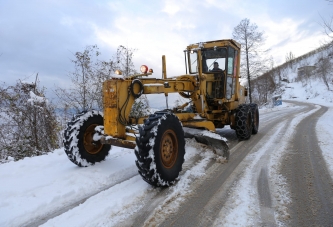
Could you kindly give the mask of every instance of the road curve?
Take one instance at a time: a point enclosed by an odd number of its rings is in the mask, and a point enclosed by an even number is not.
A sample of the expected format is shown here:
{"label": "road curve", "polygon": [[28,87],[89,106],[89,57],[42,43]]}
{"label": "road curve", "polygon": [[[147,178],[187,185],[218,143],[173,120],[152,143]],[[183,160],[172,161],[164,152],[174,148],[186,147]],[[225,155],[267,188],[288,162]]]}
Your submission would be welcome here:
{"label": "road curve", "polygon": [[333,184],[332,179],[329,173],[324,158],[323,160],[322,152],[318,144],[315,128],[318,119],[327,111],[327,107],[321,107],[321,109],[302,120],[297,126],[291,143],[289,143],[287,155],[283,159],[283,166],[281,172],[287,179],[287,182],[290,188],[292,201],[289,206],[290,220],[289,222],[290,226],[333,226]]}
{"label": "road curve", "polygon": [[[217,163],[212,164],[206,171],[206,176],[195,181],[192,186],[193,192],[187,197],[178,210],[173,212],[161,219],[154,218],[154,213],[136,216],[132,223],[138,226],[218,226],[222,224],[217,219],[223,220],[223,210],[236,184],[244,174],[244,169],[252,164],[245,160],[247,156],[260,150],[265,149],[257,163],[253,164],[252,173],[253,185],[257,192],[257,199],[260,209],[252,225],[257,226],[278,226],[278,221],[291,226],[309,226],[308,224],[319,226],[328,226],[333,223],[333,197],[332,182],[322,157],[315,133],[315,127],[316,121],[327,109],[323,107],[300,121],[293,134],[292,138],[284,138],[284,129],[289,127],[294,118],[302,114],[309,112],[314,109],[314,105],[297,102],[290,102],[301,108],[292,108],[288,110],[263,114],[260,118],[260,132],[247,141],[238,142],[231,129],[218,131],[221,135],[227,137],[231,148],[230,161],[224,165]],[[281,174],[287,178],[287,187],[290,192],[292,201],[287,208],[289,216],[285,217],[281,220],[276,220],[279,205],[274,196],[274,186],[270,180],[268,165],[269,157],[280,150],[278,141],[282,138],[289,140],[288,147],[282,166],[279,170]]]}
{"label": "road curve", "polygon": [[[286,108],[275,108],[261,112],[259,132],[246,141],[238,141],[234,131],[228,128],[217,130],[220,135],[227,138],[230,149],[230,158],[228,163],[222,163],[214,155],[210,148],[191,140],[187,140],[187,146],[192,149],[195,147],[194,152],[188,152],[188,157],[180,174],[180,181],[174,186],[167,188],[142,187],[132,193],[129,200],[129,196],[120,197],[127,201],[127,205],[116,209],[112,209],[113,203],[104,206],[108,211],[105,216],[96,216],[97,223],[109,226],[240,226],[278,226],[282,224],[286,226],[333,226],[333,184],[318,146],[315,129],[317,120],[328,108],[310,104],[292,101]],[[113,191],[136,187],[139,180],[136,167],[132,165],[130,170],[124,170],[128,175],[121,177],[116,181],[106,185],[99,190],[67,207],[64,207],[52,215],[47,214],[38,220],[32,220],[25,226],[35,226],[43,224],[47,226],[55,226],[51,223],[67,223],[72,210],[74,214],[91,204],[100,204],[112,189],[118,187]],[[238,200],[245,193],[249,193],[246,197],[249,201]],[[80,223],[87,219],[83,218]]]}

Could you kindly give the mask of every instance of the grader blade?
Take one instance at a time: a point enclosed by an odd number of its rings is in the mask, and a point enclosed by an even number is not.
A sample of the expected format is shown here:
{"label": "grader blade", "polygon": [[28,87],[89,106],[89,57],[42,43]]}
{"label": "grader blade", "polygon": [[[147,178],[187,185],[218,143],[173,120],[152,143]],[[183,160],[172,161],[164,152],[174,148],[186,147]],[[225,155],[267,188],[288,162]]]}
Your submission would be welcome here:
{"label": "grader blade", "polygon": [[221,156],[226,158],[226,160],[229,160],[229,148],[227,144],[225,139],[219,135],[215,133],[207,131],[208,130],[203,130],[192,128],[183,127],[184,133],[184,137],[187,138],[195,138],[196,141],[203,144],[210,146],[215,152],[217,154]]}

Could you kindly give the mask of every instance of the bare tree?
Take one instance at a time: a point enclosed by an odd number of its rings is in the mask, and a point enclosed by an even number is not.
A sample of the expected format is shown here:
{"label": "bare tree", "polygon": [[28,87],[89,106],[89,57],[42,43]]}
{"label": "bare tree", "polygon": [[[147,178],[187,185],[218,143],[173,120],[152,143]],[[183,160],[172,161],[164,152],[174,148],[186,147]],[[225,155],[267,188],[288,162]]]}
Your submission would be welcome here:
{"label": "bare tree", "polygon": [[[100,53],[96,44],[92,46],[87,46],[83,52],[75,52],[75,59],[71,61],[74,63],[75,68],[74,72],[70,73],[69,76],[72,82],[70,88],[65,88],[57,87],[55,91],[60,100],[62,128],[64,127],[71,115],[84,111],[94,109],[102,111],[103,109],[103,82],[113,77],[116,69],[122,70],[124,78],[136,73],[133,61],[132,61],[135,50],[121,46],[117,47],[117,52],[109,61],[103,61],[99,60]],[[143,94],[141,97],[135,100],[130,113],[130,117],[139,118],[150,114],[149,109],[150,111],[148,100]]]}
{"label": "bare tree", "polygon": [[102,90],[102,85],[104,81],[111,78],[115,70],[116,69],[120,69],[125,77],[130,75],[136,73],[132,59],[135,50],[121,46],[118,47],[116,55],[108,61],[100,61],[98,58],[100,54],[99,49],[96,44],[95,45],[87,46],[83,52],[78,52],[74,53],[75,59],[71,61],[74,63],[74,71],[69,74],[72,84],[71,88],[65,88],[57,87],[55,91],[61,102],[61,106],[66,107],[67,105],[67,110],[70,109],[75,110],[76,113],[89,109],[96,109],[101,110],[103,109]]}
{"label": "bare tree", "polygon": [[53,150],[58,147],[58,135],[59,129],[54,106],[44,97],[44,89],[38,87],[37,75],[35,83],[29,83],[18,81],[15,86],[8,86],[4,84],[0,89],[0,145],[1,155],[0,159],[5,159],[10,156],[17,160],[23,158],[42,154]]}
{"label": "bare tree", "polygon": [[295,59],[295,55],[290,51],[290,52],[286,54],[285,59],[286,62],[289,62]]}
{"label": "bare tree", "polygon": [[330,78],[332,78],[333,76],[330,74],[333,74],[333,66],[331,62],[329,57],[326,56],[326,58],[322,53],[318,58],[316,66],[317,66],[317,73],[321,79],[322,79],[328,90],[330,90],[329,83]]}
{"label": "bare tree", "polygon": [[273,74],[271,71],[270,73],[266,73],[263,75],[253,80],[253,89],[256,93],[256,103],[263,105],[264,104],[268,103],[270,98],[277,88],[273,78]]}
{"label": "bare tree", "polygon": [[297,76],[295,79],[295,81],[301,81],[303,87],[307,86],[309,84],[311,87],[311,82],[312,80],[316,75],[314,71],[315,70],[315,66],[311,65],[308,59],[304,59],[301,63],[297,69]]}
{"label": "bare tree", "polygon": [[252,103],[251,79],[255,78],[267,70],[267,62],[270,60],[262,58],[263,54],[267,53],[267,50],[262,50],[265,40],[263,32],[259,32],[256,24],[250,24],[250,20],[246,18],[241,21],[233,30],[233,38],[237,41],[242,45],[242,56],[243,60],[241,66],[241,74],[245,75],[248,81],[250,102]]}
{"label": "bare tree", "polygon": [[74,72],[71,72],[69,76],[71,80],[72,84],[70,88],[66,89],[64,88],[56,87],[55,92],[63,106],[69,105],[71,109],[74,109],[76,113],[89,109],[94,108],[98,108],[96,101],[98,87],[95,76],[97,73],[95,68],[96,60],[95,60],[100,54],[96,45],[91,46],[87,46],[83,52],[77,52],[74,54],[75,58],[74,60],[70,60],[74,63]]}
{"label": "bare tree", "polygon": [[[129,77],[130,75],[137,74],[137,72],[134,66],[133,59],[134,53],[136,49],[131,48],[121,45],[117,48],[116,59],[116,63],[115,67],[123,72],[123,76],[125,77]],[[149,102],[146,96],[147,95],[143,95],[138,98],[134,102],[130,113],[130,117],[137,118],[143,117],[148,115],[151,114],[150,109]]]}
{"label": "bare tree", "polygon": [[322,18],[323,23],[322,25],[324,29],[325,34],[329,37],[332,42],[333,40],[333,16],[330,17],[332,18],[326,19]]}
{"label": "bare tree", "polygon": [[[328,44],[333,45],[333,15],[330,15],[332,16],[328,19],[325,19],[325,18],[321,16],[322,22],[322,26],[326,35],[328,36],[330,41],[329,40]],[[328,2],[333,3],[333,0],[325,0]]]}
{"label": "bare tree", "polygon": [[136,74],[137,72],[135,69],[132,59],[133,59],[134,53],[137,50],[135,49],[129,48],[122,45],[120,45],[117,49],[116,60],[117,58],[117,67],[123,72],[123,76],[126,77],[127,77],[133,74]]}

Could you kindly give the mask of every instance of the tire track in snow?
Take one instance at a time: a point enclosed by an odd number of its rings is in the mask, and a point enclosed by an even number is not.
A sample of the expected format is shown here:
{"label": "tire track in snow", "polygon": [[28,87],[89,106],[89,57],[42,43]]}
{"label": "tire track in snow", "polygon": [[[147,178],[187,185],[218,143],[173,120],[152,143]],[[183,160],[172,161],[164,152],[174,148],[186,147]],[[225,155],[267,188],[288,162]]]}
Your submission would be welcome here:
{"label": "tire track in snow", "polygon": [[[267,163],[270,155],[277,149],[275,145],[279,140],[279,137],[283,128],[289,123],[288,120],[278,121],[280,122],[272,127],[268,127],[269,129],[259,141],[252,147],[250,147],[249,155],[245,158],[239,166],[236,171],[240,173],[230,189],[231,192],[228,197],[224,207],[223,206],[214,223],[214,226],[222,226],[237,225],[237,223],[246,223],[251,226],[275,226],[274,213],[271,208],[272,201],[269,188],[262,188],[264,187],[257,188],[259,178],[262,177],[260,181],[265,182],[267,186],[269,185],[268,180],[265,176],[267,175]],[[252,216],[259,216],[266,218],[258,224],[256,219]],[[262,194],[260,188],[267,194]],[[264,204],[259,203],[264,200]],[[246,210],[246,215],[242,214]],[[268,205],[265,207],[261,207],[264,205]]]}
{"label": "tire track in snow", "polygon": [[201,176],[205,171],[208,168],[216,162],[214,159],[216,157],[212,150],[206,145],[198,143],[193,139],[186,139],[186,149],[193,147],[204,151],[204,153],[196,151],[197,152],[186,153],[185,162],[183,165],[183,169],[180,174],[180,180],[173,186],[166,188],[157,188],[153,190],[157,191],[152,197],[148,195],[145,199],[144,206],[135,214],[129,219],[114,226],[155,226],[165,218],[165,216],[174,212],[182,201],[184,196],[191,194],[189,187],[192,181]]}
{"label": "tire track in snow", "polygon": [[[154,196],[146,197],[145,202],[145,206],[141,208],[137,215],[135,215],[129,220],[124,223],[122,222],[117,224],[116,226],[152,226],[156,225],[160,223],[171,215],[176,213],[178,209],[181,204],[174,205],[176,202],[181,203],[188,198],[193,196],[193,190],[197,188],[196,186],[197,182],[195,181],[201,182],[200,178],[191,183],[191,189],[185,193],[182,194],[176,193],[170,196],[173,192],[172,188],[163,189],[158,193]],[[281,121],[281,117],[286,117],[290,115],[290,113],[301,112],[299,111],[305,108],[291,108],[286,111],[281,111],[281,114],[278,110],[264,115],[268,115],[267,120],[269,119],[269,121],[260,123],[265,127],[271,129],[270,124],[271,126],[272,118],[276,123]],[[211,167],[206,168],[206,175],[212,175],[208,173],[215,171],[214,175],[218,174],[220,169],[215,166],[221,166],[220,164],[216,164],[212,159],[209,163],[210,163]],[[244,142],[240,142],[235,149],[240,146],[242,146]],[[181,172],[181,180],[184,176]],[[184,168],[187,164],[185,161]],[[193,158],[198,161],[198,158]],[[175,201],[178,197],[178,201]],[[177,184],[182,184],[178,182]],[[212,223],[210,219],[210,224]],[[185,168],[184,169],[182,172],[184,172]],[[275,113],[279,112],[279,114]],[[242,173],[238,173],[239,175]],[[190,165],[193,166],[193,164]],[[163,224],[160,225],[163,226]]]}
{"label": "tire track in snow", "polygon": [[[215,223],[216,226],[243,225],[241,223],[246,223],[255,226],[270,226],[283,225],[284,219],[289,214],[286,213],[288,200],[290,202],[289,193],[286,188],[286,180],[278,173],[281,159],[288,144],[292,139],[295,128],[299,123],[303,119],[309,115],[317,111],[317,107],[314,111],[311,104],[299,104],[307,107],[300,113],[294,113],[291,115],[285,115],[277,126],[268,134],[266,139],[258,143],[254,149],[257,151],[248,156],[245,160],[251,163],[246,169],[244,175],[232,196],[233,198],[229,198],[229,202],[226,206],[232,208],[228,215],[228,209],[223,208],[219,216],[225,216],[227,213],[227,217],[222,218]],[[288,130],[283,131],[284,127]],[[247,211],[243,210],[245,206]],[[234,206],[235,200],[237,204]]]}
{"label": "tire track in snow", "polygon": [[[117,180],[111,184],[107,185],[97,192],[95,192],[78,201],[63,208],[55,212],[51,215],[47,215],[25,225],[26,226],[37,226],[45,224],[45,226],[53,225],[49,223],[55,223],[62,222],[58,221],[69,215],[68,213],[73,213],[77,209],[82,209],[79,207],[85,206],[86,203],[91,201],[98,197],[103,193],[114,190],[115,187],[124,187],[121,185],[127,184],[127,181],[132,181],[137,178],[143,182],[146,185],[147,189],[144,193],[139,191],[138,190],[139,198],[136,194],[130,199],[134,201],[126,204],[125,203],[126,209],[122,208],[122,217],[117,219],[120,211],[116,212],[111,209],[110,212],[116,213],[115,217],[110,219],[107,225],[117,225],[117,221],[121,223],[123,221],[128,219],[128,215],[125,213],[130,213],[133,217],[138,210],[132,209],[131,207],[142,210],[142,206],[147,205],[151,207],[153,204],[157,204],[154,208],[162,202],[164,201],[168,194],[172,193],[174,187],[166,188],[154,188],[142,180],[139,176],[137,172],[137,168],[136,167],[131,170],[123,170],[126,172],[132,172],[128,176]],[[199,156],[198,152],[194,154],[189,154],[183,166],[183,170],[180,175],[181,179],[182,179],[185,172],[195,166],[197,162],[201,162],[205,157]],[[210,149],[205,145],[197,144],[202,149]],[[189,140],[189,144],[196,144],[194,140]],[[136,184],[130,187],[135,188]],[[209,162],[207,166],[210,166]]]}
{"label": "tire track in snow", "polygon": [[[193,190],[191,194],[186,200],[178,210],[178,212],[167,217],[167,219],[159,226],[208,226],[212,225],[233,189],[233,187],[242,174],[246,166],[242,161],[248,154],[250,149],[254,147],[259,140],[269,131],[273,129],[273,126],[278,124],[281,120],[280,118],[274,118],[276,119],[265,122],[261,122],[261,127],[264,126],[263,129],[259,130],[259,133],[249,140],[240,142],[236,146],[231,149],[231,153],[229,163],[225,165],[221,165],[215,164],[210,168],[206,172],[205,178],[200,178],[192,184]],[[279,114],[281,118],[288,117],[291,113],[295,114],[299,114],[299,108],[291,108]]]}
{"label": "tire track in snow", "polygon": [[[148,205],[141,209],[140,214],[139,214],[129,221],[128,221],[124,224],[127,226],[152,226],[164,220],[165,216],[167,216],[176,211],[175,207],[172,204],[174,212],[167,213],[169,212],[164,213],[163,212],[160,211],[164,209],[167,211],[171,211],[169,209],[165,208],[166,206],[167,205],[163,205],[163,200],[166,201],[171,201],[173,200],[171,198],[167,199],[164,198],[170,193],[171,193],[169,189],[166,189],[162,191],[154,198],[149,198],[150,202],[151,203],[145,203]],[[160,213],[160,218],[156,218],[155,214],[159,212],[153,209],[158,209]],[[192,195],[191,191],[188,194],[182,195],[184,198]],[[278,118],[276,113],[269,113],[270,115],[276,117],[274,118]],[[287,113],[284,113],[284,115],[288,115],[290,111],[295,111],[294,109],[290,109]],[[210,163],[212,166],[216,162],[212,160]],[[214,171],[214,168],[209,168],[209,165],[208,168],[210,171]],[[230,134],[231,129],[227,130],[227,134]],[[120,223],[122,224],[120,224],[116,226],[121,226],[125,223]],[[233,143],[233,141],[229,141],[229,144]],[[188,165],[185,161],[184,166]],[[232,134],[234,134],[234,130],[232,130]],[[225,132],[219,132],[219,134],[223,133]],[[194,183],[190,186],[192,187],[195,183]],[[234,135],[230,136],[235,138]],[[217,164],[218,167],[221,164]],[[185,177],[182,175],[181,173],[181,177]],[[242,144],[241,142],[238,146]],[[198,158],[195,159],[198,161]],[[273,117],[269,117],[267,118],[271,118]],[[162,216],[161,213],[163,214]]]}
{"label": "tire track in snow", "polygon": [[[80,205],[85,203],[88,199],[98,195],[104,191],[106,191],[119,184],[122,184],[122,182],[129,180],[137,175],[137,169],[135,168],[132,175],[131,175],[126,178],[120,179],[112,184],[106,186],[99,191],[89,195],[82,199],[58,211],[54,214],[42,218],[38,221],[26,226],[33,226],[42,224],[47,222],[47,220],[66,213],[69,210],[74,209]],[[168,194],[173,193],[169,190],[164,190],[154,189],[153,192],[149,190],[148,196],[141,198],[147,201],[143,204],[149,204],[149,210],[147,207],[143,208],[140,208],[140,210],[144,210],[147,208],[146,213],[146,218],[157,206],[166,201],[170,203],[174,202],[172,198],[167,199],[165,198]],[[185,162],[183,168],[184,169],[181,174],[181,178],[184,178],[183,173],[190,169],[203,159],[203,158],[197,155],[190,158],[190,162]],[[207,169],[216,162],[211,159],[208,163]],[[277,118],[277,114],[269,113],[276,118]],[[133,203],[132,205],[137,206],[138,204]],[[142,205],[142,200],[138,202]],[[121,154],[115,154],[117,158],[117,155],[123,155]],[[183,197],[187,197],[184,193]]]}
{"label": "tire track in snow", "polygon": [[331,178],[322,155],[322,151],[318,145],[318,141],[316,137],[316,133],[315,129],[318,118],[324,114],[327,110],[327,107],[322,107],[319,111],[308,116],[295,128],[293,138],[293,143],[290,143],[287,148],[287,154],[284,159],[284,164],[281,172],[286,176],[290,189],[291,195],[293,202],[288,206],[290,213],[290,223],[294,226],[330,226],[333,222],[333,200],[332,202],[333,194],[332,190],[333,184]]}

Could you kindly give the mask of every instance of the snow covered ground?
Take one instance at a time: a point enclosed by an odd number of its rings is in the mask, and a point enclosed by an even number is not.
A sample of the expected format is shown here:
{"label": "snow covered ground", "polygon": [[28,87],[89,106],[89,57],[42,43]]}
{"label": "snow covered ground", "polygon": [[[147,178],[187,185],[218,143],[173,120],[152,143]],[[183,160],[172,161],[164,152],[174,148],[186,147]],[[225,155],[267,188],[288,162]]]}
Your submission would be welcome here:
{"label": "snow covered ground", "polygon": [[[37,223],[34,221],[49,215],[55,216],[41,226],[112,226],[126,219],[145,205],[146,200],[161,193],[159,188],[155,189],[142,180],[136,171],[134,150],[114,147],[105,161],[86,168],[80,168],[69,161],[62,148],[46,155],[25,159],[17,162],[13,161],[0,166],[0,226],[23,226]],[[240,226],[255,224],[254,218],[258,212],[259,207],[254,195],[256,194],[252,184],[253,170],[258,162],[268,153],[266,148],[275,144],[275,138],[289,135],[298,122],[310,113],[301,114],[293,121],[291,127],[284,131],[283,124],[274,135],[268,135],[267,145],[258,144],[258,150],[247,157],[244,163],[252,163],[247,165],[247,169],[237,184],[226,205],[221,211],[220,219],[215,220],[216,226]],[[201,159],[193,166],[186,170],[180,181],[174,186],[170,188],[168,193],[162,201],[163,210],[176,210],[185,195],[191,192],[191,182],[205,174],[205,167],[215,156],[211,150],[202,151],[202,147],[191,140],[187,142],[185,159],[189,160],[196,155],[201,155]],[[317,127],[318,137],[325,159],[333,177],[333,116],[333,104],[316,101],[316,103],[330,107],[323,117],[319,119]],[[278,152],[271,152],[273,155],[267,167],[274,178],[279,182],[279,186],[274,189],[281,203],[288,203],[288,195],[283,177],[278,175],[275,170],[282,154]],[[284,104],[273,109],[262,109],[259,113],[282,111],[286,108],[294,108],[288,104]],[[60,209],[65,213],[58,216],[55,212]],[[155,211],[157,216],[163,216],[163,212]],[[284,142],[278,149],[283,152]],[[280,215],[287,215],[282,209]],[[315,111],[321,106],[317,105],[315,109],[311,112]],[[79,206],[72,207],[71,204],[75,204]],[[310,102],[314,100],[302,100]]]}
{"label": "snow covered ground", "polygon": [[[16,162],[10,162],[0,166],[0,178],[1,182],[0,197],[0,226],[28,226],[38,219],[52,214],[60,208],[70,209],[70,204],[77,203],[78,206],[44,224],[44,226],[111,226],[119,221],[124,220],[139,208],[146,196],[158,193],[160,189],[155,189],[141,179],[137,172],[137,168],[134,161],[135,157],[133,150],[114,147],[105,161],[86,168],[80,168],[69,161],[63,149],[59,149],[47,155],[29,158]],[[214,155],[212,151],[207,151],[197,165],[184,173],[185,177],[174,186],[165,201],[178,197],[186,192],[190,181],[203,175],[206,164]],[[196,148],[194,141],[192,146],[188,144],[185,157],[188,161],[195,155],[202,153],[201,148]]]}
{"label": "snow covered ground", "polygon": [[[234,187],[229,197],[227,202],[219,214],[220,218],[215,221],[214,226],[258,226],[262,220],[258,219],[260,213],[260,209],[257,189],[254,184],[258,179],[260,173],[260,168],[266,169],[269,174],[270,181],[273,186],[270,190],[273,197],[273,206],[279,209],[271,212],[279,226],[284,226],[284,220],[288,219],[288,213],[286,207],[291,201],[287,187],[286,179],[278,173],[282,158],[287,150],[287,146],[298,123],[303,119],[321,108],[318,104],[316,108],[306,113],[302,113],[300,108],[300,115],[292,120],[291,125],[286,125],[282,122],[274,134],[267,135],[267,139],[263,139],[264,143],[257,145],[243,161],[244,169],[242,178],[237,183]],[[319,121],[316,130],[321,149],[323,150],[323,155],[330,170],[331,177],[333,178],[333,141],[333,131],[329,129],[333,126],[333,104]],[[291,108],[292,105],[284,103],[282,106],[272,109],[267,109],[260,111],[261,113],[273,111],[278,115],[277,109]]]}
{"label": "snow covered ground", "polygon": [[[247,165],[241,180],[235,185],[226,205],[221,211],[220,218],[215,221],[214,226],[257,226],[255,218],[260,213],[258,201],[257,189],[253,187],[253,183],[257,180],[253,173],[259,174],[256,166],[262,159],[270,162],[267,166],[270,176],[276,187],[272,189],[275,197],[273,202],[278,203],[279,210],[274,215],[278,225],[284,226],[283,220],[288,218],[289,215],[284,207],[290,202],[289,193],[286,187],[286,181],[283,176],[277,173],[279,164],[283,155],[286,150],[285,148],[293,131],[299,122],[307,116],[321,108],[320,105],[328,107],[328,111],[319,119],[316,128],[317,136],[322,153],[325,160],[331,176],[333,179],[333,91],[328,91],[319,77],[314,79],[309,80],[307,84],[303,84],[300,82],[292,82],[286,83],[282,97],[283,100],[292,100],[316,104],[316,109],[304,114],[302,113],[292,121],[291,125],[283,128],[282,133],[278,130],[274,135],[270,135],[269,143],[259,147],[255,153],[248,155],[244,161]],[[271,111],[288,108],[292,106],[283,102],[282,106],[260,110],[261,114]],[[297,74],[296,72],[287,71],[288,80],[293,81]],[[273,152],[268,149],[274,142],[274,138],[278,138],[277,148]],[[315,61],[315,57],[308,58],[308,64],[311,65],[311,61]],[[264,158],[268,155],[271,155],[270,159]]]}
{"label": "snow covered ground", "polygon": [[[26,159],[15,162],[13,161],[0,165],[0,226],[27,226],[31,225],[54,226],[113,226],[125,220],[142,208],[149,199],[160,194],[162,189],[152,187],[142,180],[138,174],[133,150],[113,147],[105,161],[86,168],[80,168],[69,161],[63,149],[58,149],[46,155]],[[258,144],[255,152],[251,152],[243,162],[245,170],[227,201],[214,225],[219,226],[247,226],[256,224],[255,218],[258,214],[260,209],[256,195],[256,189],[253,184],[254,173],[263,159],[267,161],[266,167],[270,175],[276,183],[274,190],[275,202],[279,203],[280,211],[274,215],[278,221],[289,215],[283,208],[290,200],[285,180],[277,171],[277,167],[281,159],[287,142],[279,143],[279,147],[275,146],[277,137],[282,139],[279,141],[287,141],[293,130],[301,120],[311,113],[318,110],[321,104],[330,108],[319,120],[316,128],[318,140],[333,179],[333,92],[328,90],[319,79],[310,80],[308,84],[292,82],[296,72],[287,72],[290,83],[286,84],[282,98],[317,104],[311,112],[303,113],[300,108],[300,115],[292,121],[290,127],[286,127],[281,123],[275,133],[266,136],[265,144]],[[174,186],[170,187],[159,205],[162,209],[155,209],[154,215],[162,220],[166,212],[174,212],[187,194],[191,193],[191,182],[205,175],[205,168],[208,162],[216,157],[213,151],[187,139],[185,160],[190,160],[196,156],[202,157],[192,166],[185,161],[186,168],[179,182]],[[283,102],[283,105],[272,109],[261,109],[260,114],[283,111],[289,108],[297,108]],[[50,216],[54,217],[45,223],[36,221]],[[276,150],[266,149],[269,147],[277,147]]]}

